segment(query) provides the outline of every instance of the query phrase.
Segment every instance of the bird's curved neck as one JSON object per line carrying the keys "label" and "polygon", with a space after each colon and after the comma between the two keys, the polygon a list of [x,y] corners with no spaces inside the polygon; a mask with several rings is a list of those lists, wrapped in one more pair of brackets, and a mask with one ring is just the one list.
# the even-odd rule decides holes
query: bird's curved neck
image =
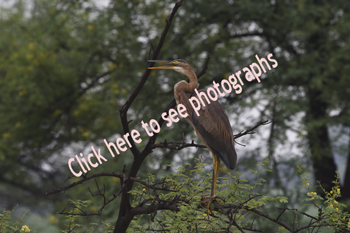
{"label": "bird's curved neck", "polygon": [[178,104],[181,103],[188,102],[188,98],[186,94],[186,93],[190,94],[191,93],[197,88],[199,87],[199,85],[197,77],[193,70],[191,70],[193,71],[185,74],[189,79],[189,82],[187,82],[183,80],[175,84],[174,88],[174,92],[176,101]]}
{"label": "bird's curved neck", "polygon": [[183,80],[175,84],[174,89],[176,95],[177,90],[179,92],[183,91],[186,93],[192,93],[195,89],[199,87],[199,85],[197,77],[193,70],[188,71],[190,72],[183,73],[189,78],[189,82],[187,82]]}

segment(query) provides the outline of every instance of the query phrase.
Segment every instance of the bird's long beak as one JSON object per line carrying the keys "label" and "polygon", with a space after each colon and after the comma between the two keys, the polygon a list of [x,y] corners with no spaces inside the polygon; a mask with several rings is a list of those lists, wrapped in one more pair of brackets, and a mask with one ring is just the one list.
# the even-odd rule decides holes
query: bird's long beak
{"label": "bird's long beak", "polygon": [[166,65],[164,66],[152,67],[148,67],[148,69],[170,69],[175,70],[173,69],[177,66],[173,62],[165,60],[148,60],[148,62],[152,62],[156,63],[160,65]]}

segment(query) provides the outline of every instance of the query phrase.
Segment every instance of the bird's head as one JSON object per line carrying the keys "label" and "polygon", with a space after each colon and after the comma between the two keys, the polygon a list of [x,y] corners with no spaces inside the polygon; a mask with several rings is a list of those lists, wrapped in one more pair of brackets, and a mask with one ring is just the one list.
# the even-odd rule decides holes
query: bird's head
{"label": "bird's head", "polygon": [[183,74],[187,76],[193,73],[193,69],[190,64],[186,61],[181,59],[177,59],[172,61],[160,60],[148,60],[148,62],[153,62],[160,65],[164,65],[162,66],[152,67],[148,67],[148,69],[171,69],[175,71]]}

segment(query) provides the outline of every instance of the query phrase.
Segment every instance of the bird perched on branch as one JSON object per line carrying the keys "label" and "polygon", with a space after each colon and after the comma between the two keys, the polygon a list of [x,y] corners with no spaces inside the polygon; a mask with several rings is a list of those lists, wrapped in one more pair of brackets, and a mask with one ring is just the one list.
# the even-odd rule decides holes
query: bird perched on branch
{"label": "bird perched on branch", "polygon": [[[201,105],[199,109],[199,105],[193,105],[188,95],[194,92],[199,86],[197,77],[191,65],[187,61],[180,59],[171,61],[153,60],[148,60],[148,62],[152,62],[164,66],[150,67],[147,69],[170,69],[183,74],[189,78],[189,83],[183,80],[175,84],[174,89],[175,100],[177,104],[182,104],[185,106],[188,115],[185,119],[193,128],[200,139],[211,152],[213,157],[213,171],[212,188],[208,206],[209,206],[211,199],[215,197],[216,182],[217,182],[220,161],[221,159],[229,169],[234,169],[237,161],[237,155],[235,150],[233,134],[231,126],[227,116],[221,105],[218,101],[210,101],[210,104]],[[200,90],[193,96],[200,100],[197,104],[201,104],[201,100],[206,101],[201,93],[207,90]],[[197,106],[199,110],[196,110]]]}

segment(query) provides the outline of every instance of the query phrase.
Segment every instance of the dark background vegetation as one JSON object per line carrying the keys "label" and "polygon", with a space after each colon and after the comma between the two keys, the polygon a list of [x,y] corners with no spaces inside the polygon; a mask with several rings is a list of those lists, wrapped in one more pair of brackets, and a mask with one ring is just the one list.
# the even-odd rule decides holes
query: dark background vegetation
{"label": "dark background vegetation", "polygon": [[[33,227],[40,232],[44,228],[56,233],[65,223],[63,217],[54,213],[63,209],[69,199],[93,199],[87,189],[88,184],[79,186],[62,194],[45,196],[46,191],[69,184],[66,180],[70,174],[67,164],[68,159],[79,153],[88,154],[92,144],[109,160],[92,170],[91,174],[106,171],[120,173],[125,165],[127,169],[134,160],[129,150],[111,159],[102,139],[111,141],[124,134],[119,116],[119,110],[135,88],[147,66],[148,49],[157,44],[173,6],[174,1],[111,1],[105,8],[91,1],[34,0],[29,3],[24,1],[15,1],[1,9],[0,30],[0,207],[5,209],[30,210],[27,216]],[[296,167],[300,165],[309,172],[313,186],[318,180],[328,192],[338,169],[341,177],[342,203],[350,203],[350,161],[349,157],[350,115],[350,14],[348,1],[267,0],[259,1],[195,1],[185,0],[175,17],[158,59],[167,60],[180,58],[188,61],[198,73],[202,68],[207,56],[211,55],[207,74],[200,79],[201,89],[256,61],[254,56],[265,57],[272,52],[279,66],[263,75],[261,83],[246,81],[241,95],[232,94],[220,100],[229,116],[234,133],[247,129],[261,120],[272,120],[270,125],[260,127],[255,134],[238,139],[245,147],[237,145],[238,162],[237,170],[243,173],[256,168],[257,163],[267,158],[273,173],[266,175],[262,192],[287,196],[291,205],[300,206],[300,181]],[[138,146],[143,147],[149,138],[141,127],[141,120],[158,119],[173,98],[173,85],[185,77],[170,71],[151,72],[151,74],[128,113],[129,127],[140,131],[143,142]],[[156,175],[174,172],[167,164],[180,166],[200,156],[204,157],[206,163],[211,164],[211,157],[207,149],[191,149],[177,151],[157,149],[147,156],[137,176],[143,178],[149,173]],[[184,133],[187,141],[198,140],[191,128],[182,120],[171,128],[163,127],[157,141],[182,142]],[[103,219],[115,224],[121,199],[117,199],[103,210]],[[100,182],[105,184],[106,192],[115,193],[120,187],[119,179],[104,179]],[[97,211],[102,203],[94,200],[90,211]]]}

